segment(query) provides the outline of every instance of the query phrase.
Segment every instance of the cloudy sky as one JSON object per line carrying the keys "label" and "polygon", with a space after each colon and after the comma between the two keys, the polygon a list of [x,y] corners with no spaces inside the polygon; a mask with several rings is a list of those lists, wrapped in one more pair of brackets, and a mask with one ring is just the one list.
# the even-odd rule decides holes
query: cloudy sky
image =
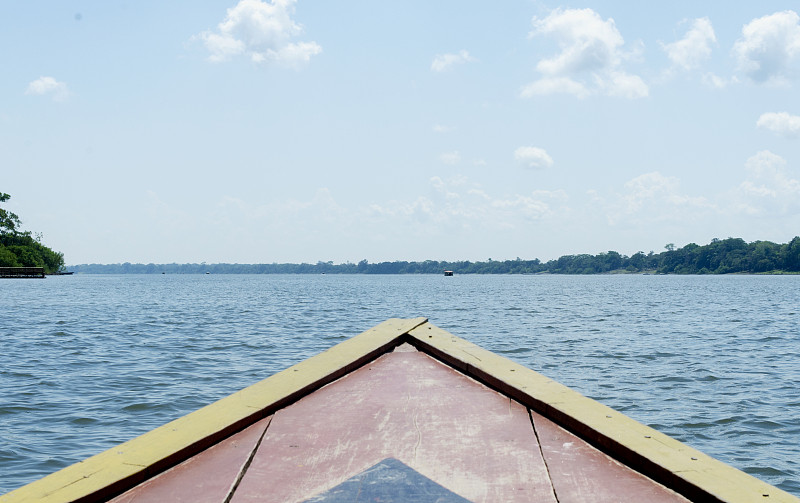
{"label": "cloudy sky", "polygon": [[581,1],[565,4],[531,0],[506,2],[257,0],[143,2],[36,0],[6,4],[0,23],[0,190],[13,196],[7,207],[21,216],[25,229],[42,233],[45,244],[65,253],[67,264],[134,262],[282,262],[552,258],[567,254],[616,250],[626,255],[728,237],[786,242],[800,233],[800,17],[796,1],[666,2]]}

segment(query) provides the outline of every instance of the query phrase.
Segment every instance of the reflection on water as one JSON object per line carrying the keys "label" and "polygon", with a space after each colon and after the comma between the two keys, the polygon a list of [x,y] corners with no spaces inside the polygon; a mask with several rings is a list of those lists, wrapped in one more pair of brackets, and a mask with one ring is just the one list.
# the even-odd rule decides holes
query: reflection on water
{"label": "reflection on water", "polygon": [[787,491],[800,495],[800,332],[800,277],[730,276],[314,276],[225,275],[77,276],[34,281],[4,280],[0,284],[0,494],[147,431],[292,365],[388,318],[425,316],[442,328],[525,365]]}

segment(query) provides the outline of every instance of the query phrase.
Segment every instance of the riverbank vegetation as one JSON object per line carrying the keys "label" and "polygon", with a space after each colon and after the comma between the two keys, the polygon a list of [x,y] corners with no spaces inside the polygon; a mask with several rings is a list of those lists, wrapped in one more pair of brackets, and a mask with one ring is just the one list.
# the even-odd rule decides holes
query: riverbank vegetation
{"label": "riverbank vegetation", "polygon": [[357,263],[332,264],[334,262],[266,264],[133,264],[129,263],[105,265],[98,264],[78,265],[69,268],[77,273],[138,274],[217,274],[230,273],[253,274],[441,274],[446,269],[458,274],[591,274],[614,273],[693,274],[768,273],[800,273],[800,237],[796,237],[788,243],[778,244],[767,241],[746,242],[741,238],[715,239],[703,246],[691,243],[679,249],[669,243],[661,253],[641,252],[628,256],[612,251],[596,254],[567,255],[545,262],[521,259],[498,261],[491,260],[474,262],[466,261],[402,261],[370,263],[365,259]]}
{"label": "riverbank vegetation", "polygon": [[[41,235],[32,236],[30,231],[22,231],[20,218],[14,213],[0,207],[0,267],[43,267],[46,274],[52,274],[61,271],[64,266],[64,258],[62,253],[56,252],[41,243]],[[0,203],[4,203],[10,199],[10,195],[0,192]]]}

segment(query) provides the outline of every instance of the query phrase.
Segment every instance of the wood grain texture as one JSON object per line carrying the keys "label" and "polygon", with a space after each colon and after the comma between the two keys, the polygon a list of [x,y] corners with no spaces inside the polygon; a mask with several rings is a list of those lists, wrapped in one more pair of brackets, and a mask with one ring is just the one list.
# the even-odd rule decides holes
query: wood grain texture
{"label": "wood grain texture", "polygon": [[344,375],[397,345],[398,339],[416,326],[425,323],[425,318],[409,319],[390,319],[319,354],[251,386],[136,438],[52,474],[0,497],[1,503],[30,502],[52,502],[101,501],[117,495],[159,473],[183,461],[310,392]]}
{"label": "wood grain texture", "polygon": [[581,503],[585,502],[612,503],[624,501],[656,503],[685,503],[689,500],[613,459],[539,414],[531,411],[531,416],[556,495],[560,503]]}
{"label": "wood grain texture", "polygon": [[707,455],[580,394],[573,390],[536,372],[453,335],[427,322],[408,333],[410,343],[498,390],[585,439],[623,463],[677,491],[694,501],[714,501],[730,503],[750,503],[754,501],[800,503],[800,499]]}
{"label": "wood grain texture", "polygon": [[270,416],[170,469],[152,478],[111,500],[112,503],[155,503],[170,502],[224,503],[238,481],[270,422]]}
{"label": "wood grain texture", "polygon": [[249,501],[303,501],[318,495],[387,458],[395,458],[443,487],[473,502],[556,502],[526,408],[519,404],[463,375],[422,353],[397,351],[386,355],[275,414],[273,420],[251,465],[232,499],[234,503]]}

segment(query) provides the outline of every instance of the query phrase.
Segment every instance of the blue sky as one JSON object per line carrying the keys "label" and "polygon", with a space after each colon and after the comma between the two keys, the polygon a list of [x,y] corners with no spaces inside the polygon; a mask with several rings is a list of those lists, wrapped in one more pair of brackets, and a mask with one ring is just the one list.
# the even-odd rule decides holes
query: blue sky
{"label": "blue sky", "polygon": [[13,195],[7,206],[71,264],[131,262],[283,262],[551,258],[574,253],[661,251],[666,243],[684,244],[728,237],[786,242],[800,233],[800,22],[796,2],[540,2],[408,2],[246,0],[193,2],[14,2],[6,6],[0,24],[0,191]]}

